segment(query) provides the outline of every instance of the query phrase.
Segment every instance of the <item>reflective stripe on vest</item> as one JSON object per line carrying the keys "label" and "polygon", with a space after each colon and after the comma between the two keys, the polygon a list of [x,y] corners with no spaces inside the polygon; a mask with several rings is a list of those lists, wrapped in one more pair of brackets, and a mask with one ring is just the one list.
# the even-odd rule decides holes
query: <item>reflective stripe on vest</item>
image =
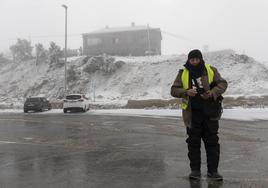
{"label": "reflective stripe on vest", "polygon": [[[189,70],[185,68],[184,69],[181,77],[183,89],[187,90],[189,87]],[[210,85],[213,81],[214,77],[214,73],[209,64],[205,64],[205,66],[207,71],[208,77],[208,81]],[[187,109],[189,101],[189,97],[188,96],[183,98],[182,97],[182,101],[181,108],[183,109]]]}

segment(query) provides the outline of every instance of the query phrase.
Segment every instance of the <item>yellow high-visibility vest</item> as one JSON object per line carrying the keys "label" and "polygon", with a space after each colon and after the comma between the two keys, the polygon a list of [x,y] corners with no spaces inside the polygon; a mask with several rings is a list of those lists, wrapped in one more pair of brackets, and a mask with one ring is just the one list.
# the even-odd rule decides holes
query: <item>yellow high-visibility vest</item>
{"label": "yellow high-visibility vest", "polygon": [[[187,68],[183,68],[185,69],[183,70],[181,78],[182,82],[183,89],[187,90],[188,88],[189,90],[189,70]],[[214,77],[214,73],[209,64],[205,64],[205,66],[207,71],[208,77],[208,81],[210,85],[213,81]],[[182,102],[181,107],[183,109],[187,109],[189,101],[189,96],[182,98]]]}

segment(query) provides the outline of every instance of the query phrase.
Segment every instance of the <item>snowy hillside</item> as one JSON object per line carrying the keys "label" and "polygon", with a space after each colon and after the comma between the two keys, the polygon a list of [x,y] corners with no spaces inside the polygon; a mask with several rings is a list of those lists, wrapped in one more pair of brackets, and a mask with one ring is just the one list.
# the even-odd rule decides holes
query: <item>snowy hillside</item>
{"label": "snowy hillside", "polygon": [[268,69],[268,62],[261,62],[264,66]]}
{"label": "snowy hillside", "polygon": [[[73,70],[74,77],[68,83],[68,89],[70,93],[80,91],[88,94],[92,100],[95,95],[95,101],[105,103],[125,103],[130,99],[170,99],[170,88],[176,76],[178,71],[183,65],[186,59],[186,55],[175,55],[172,56],[134,57],[100,57],[96,58],[78,57],[68,59],[67,67]],[[1,66],[0,73],[0,105],[5,103],[22,104],[26,97],[41,94],[51,99],[62,98],[64,89],[64,66],[63,62],[56,64],[50,64],[46,62],[39,63],[36,67],[35,60],[21,63],[10,63]],[[225,95],[240,95],[244,96],[259,95],[268,95],[268,69],[264,65],[245,55],[239,55],[230,50],[221,51],[204,54],[205,61],[213,66],[217,67],[223,77],[227,79],[229,87]]]}

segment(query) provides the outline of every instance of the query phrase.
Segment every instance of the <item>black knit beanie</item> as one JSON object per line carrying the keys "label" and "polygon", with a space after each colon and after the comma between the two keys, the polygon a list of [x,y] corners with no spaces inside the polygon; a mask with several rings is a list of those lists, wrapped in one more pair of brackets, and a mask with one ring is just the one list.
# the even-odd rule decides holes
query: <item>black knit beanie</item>
{"label": "black knit beanie", "polygon": [[192,58],[200,58],[198,59],[203,60],[203,57],[201,51],[197,49],[193,49],[195,50],[190,51],[188,55],[188,60],[190,60]]}

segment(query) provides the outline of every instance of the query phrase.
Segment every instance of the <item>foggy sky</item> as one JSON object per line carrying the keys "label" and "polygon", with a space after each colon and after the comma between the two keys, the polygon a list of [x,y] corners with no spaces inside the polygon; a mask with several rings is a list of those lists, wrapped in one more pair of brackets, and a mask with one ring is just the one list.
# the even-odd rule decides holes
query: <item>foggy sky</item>
{"label": "foggy sky", "polygon": [[131,22],[135,22],[136,25],[145,25],[149,24],[152,27],[159,27],[162,31],[162,50],[163,54],[177,54],[186,53],[193,48],[198,48],[202,49],[204,45],[208,45],[210,51],[224,49],[233,49],[238,53],[244,53],[261,61],[268,61],[267,45],[268,41],[268,0],[151,0],[0,0],[0,21],[1,25],[0,46],[0,53],[9,50],[9,46],[15,43],[17,38],[24,38],[30,40],[34,46],[38,41],[48,47],[50,41],[54,41],[62,47],[64,46],[64,9],[60,6],[65,3],[68,7],[68,48],[77,48],[82,46],[82,38],[81,34],[104,28],[107,24],[110,27],[121,27],[130,26]]}

